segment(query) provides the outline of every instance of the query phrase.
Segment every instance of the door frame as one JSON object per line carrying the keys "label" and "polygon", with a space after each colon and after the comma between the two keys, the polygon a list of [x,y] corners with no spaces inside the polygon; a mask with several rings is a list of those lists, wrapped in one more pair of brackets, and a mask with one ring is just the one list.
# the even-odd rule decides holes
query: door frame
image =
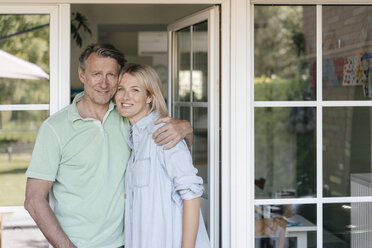
{"label": "door frame", "polygon": [[220,210],[220,185],[219,181],[220,175],[219,171],[220,163],[220,156],[219,152],[220,148],[219,121],[219,109],[220,67],[219,58],[220,44],[219,40],[220,34],[219,23],[219,6],[213,6],[185,17],[173,23],[168,26],[169,75],[168,90],[168,110],[170,115],[173,110],[172,91],[173,93],[173,83],[176,79],[175,75],[177,66],[176,50],[177,38],[173,33],[186,27],[208,20],[208,107],[208,187],[209,217],[208,221],[209,225],[209,236],[212,247],[219,247],[219,228],[220,218],[219,214]]}

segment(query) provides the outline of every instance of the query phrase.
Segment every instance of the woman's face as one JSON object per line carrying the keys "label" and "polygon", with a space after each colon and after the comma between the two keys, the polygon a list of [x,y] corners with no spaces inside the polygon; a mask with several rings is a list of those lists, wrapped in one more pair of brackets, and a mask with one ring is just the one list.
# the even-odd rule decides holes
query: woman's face
{"label": "woman's face", "polygon": [[119,83],[117,92],[115,96],[115,101],[117,105],[118,110],[121,115],[128,118],[132,125],[144,117],[150,112],[151,106],[152,97],[147,95],[147,91],[144,87],[136,77],[126,72]]}

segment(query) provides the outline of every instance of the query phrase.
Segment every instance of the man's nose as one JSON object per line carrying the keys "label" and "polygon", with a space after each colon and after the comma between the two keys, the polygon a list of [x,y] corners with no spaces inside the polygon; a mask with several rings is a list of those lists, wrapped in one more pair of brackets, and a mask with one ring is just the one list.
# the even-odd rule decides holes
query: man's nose
{"label": "man's nose", "polygon": [[104,76],[101,82],[100,86],[103,88],[107,88],[109,86],[109,82],[107,76]]}

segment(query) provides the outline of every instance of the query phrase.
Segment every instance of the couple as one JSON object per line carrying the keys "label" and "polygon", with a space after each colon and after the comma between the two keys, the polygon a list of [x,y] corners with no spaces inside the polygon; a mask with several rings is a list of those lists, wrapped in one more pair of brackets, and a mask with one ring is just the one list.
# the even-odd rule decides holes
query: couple
{"label": "couple", "polygon": [[[155,71],[147,66],[131,64],[124,66],[125,62],[123,54],[111,45],[94,44],[87,47],[79,58],[79,77],[84,86],[84,92],[76,96],[72,104],[47,119],[40,128],[29,167],[26,173],[27,178],[25,207],[51,244],[55,247],[103,248],[134,247],[209,247],[209,242],[200,212],[200,196],[202,192],[202,179],[196,176],[196,170],[192,165],[191,157],[184,141],[177,143],[184,137],[191,144],[192,130],[188,122],[167,118],[159,118],[166,116],[166,108],[160,88],[160,81]],[[47,194],[51,188],[55,198],[54,213],[46,200]],[[110,101],[115,94],[116,106]],[[168,122],[163,126],[158,124],[162,122]],[[124,232],[124,212],[125,214],[125,235]]]}

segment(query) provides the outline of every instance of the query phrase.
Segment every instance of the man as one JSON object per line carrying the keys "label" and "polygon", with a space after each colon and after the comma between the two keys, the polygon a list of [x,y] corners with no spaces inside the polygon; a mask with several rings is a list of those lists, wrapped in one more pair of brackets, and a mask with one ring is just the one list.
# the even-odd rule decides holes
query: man
{"label": "man", "polygon": [[[29,167],[26,173],[27,178],[25,207],[50,243],[55,247],[74,247],[115,248],[124,246],[124,170],[131,151],[126,143],[129,136],[129,121],[121,117],[111,100],[116,91],[119,73],[125,62],[123,54],[111,45],[94,44],[87,47],[79,58],[79,66],[78,70],[79,78],[84,85],[84,92],[76,96],[73,103],[47,119],[40,128]],[[188,134],[188,144],[192,139],[192,130],[188,122],[169,119],[159,121],[170,122],[157,131],[156,135],[163,133],[157,139],[158,144],[164,144],[173,140],[169,147],[173,145]],[[48,192],[52,189],[56,204],[53,212],[46,199]]]}

